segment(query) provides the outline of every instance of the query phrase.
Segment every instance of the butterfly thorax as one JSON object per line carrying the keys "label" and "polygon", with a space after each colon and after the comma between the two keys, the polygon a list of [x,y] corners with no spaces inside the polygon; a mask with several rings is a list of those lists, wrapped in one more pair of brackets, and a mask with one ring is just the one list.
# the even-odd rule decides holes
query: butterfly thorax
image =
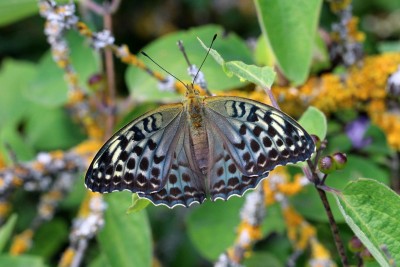
{"label": "butterfly thorax", "polygon": [[203,118],[204,118],[203,111],[204,106],[203,101],[204,97],[196,95],[190,95],[187,97],[186,108],[188,115],[189,129],[190,139],[190,143],[193,148],[194,155],[193,155],[198,167],[203,174],[207,173],[208,160],[209,154],[209,148],[206,127]]}

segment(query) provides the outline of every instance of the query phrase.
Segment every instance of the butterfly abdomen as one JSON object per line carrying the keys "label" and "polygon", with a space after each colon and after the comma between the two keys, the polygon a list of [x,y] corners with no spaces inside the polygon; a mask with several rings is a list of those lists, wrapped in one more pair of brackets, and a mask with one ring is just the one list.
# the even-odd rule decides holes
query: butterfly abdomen
{"label": "butterfly abdomen", "polygon": [[207,131],[205,127],[204,118],[204,113],[203,108],[202,97],[194,97],[188,98],[187,107],[189,124],[191,125],[190,130],[190,144],[192,145],[193,149],[194,158],[200,171],[204,174],[206,174],[209,160],[209,147],[207,135]]}

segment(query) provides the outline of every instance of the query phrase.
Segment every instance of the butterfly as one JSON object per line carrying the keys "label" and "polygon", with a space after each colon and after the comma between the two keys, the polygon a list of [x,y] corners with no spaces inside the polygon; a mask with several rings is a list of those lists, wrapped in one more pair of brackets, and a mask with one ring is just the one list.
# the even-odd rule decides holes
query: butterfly
{"label": "butterfly", "polygon": [[139,197],[148,199],[156,205],[165,205],[171,208],[180,205],[187,207],[194,203],[202,203],[208,196],[213,202],[217,199],[226,200],[232,196],[242,196],[247,190],[255,188],[276,166],[308,160],[316,148],[311,137],[296,121],[286,114],[268,105],[250,99],[230,96],[200,96],[194,88],[187,85],[187,95],[182,103],[164,105],[137,118],[118,131],[107,141],[94,158],[86,174],[85,183],[91,191],[103,193],[126,190],[137,193]]}

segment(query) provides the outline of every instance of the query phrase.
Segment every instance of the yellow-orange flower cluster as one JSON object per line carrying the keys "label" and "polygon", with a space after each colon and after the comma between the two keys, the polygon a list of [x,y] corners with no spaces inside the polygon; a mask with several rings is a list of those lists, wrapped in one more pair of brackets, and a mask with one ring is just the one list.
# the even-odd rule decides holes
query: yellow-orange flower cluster
{"label": "yellow-orange flower cluster", "polygon": [[301,250],[305,250],[309,243],[312,238],[315,238],[316,234],[316,229],[306,221],[304,219],[300,214],[295,211],[293,207],[288,206],[284,208],[283,213],[288,229],[288,237],[291,241],[295,247],[297,249]]}
{"label": "yellow-orange flower cluster", "polygon": [[336,13],[337,13],[344,10],[350,5],[352,1],[350,0],[332,0],[334,1],[329,1],[331,10]]}
{"label": "yellow-orange flower cluster", "polygon": [[270,172],[269,179],[264,180],[262,185],[265,193],[265,201],[266,205],[271,205],[275,203],[279,197],[278,195],[290,196],[296,194],[302,190],[304,183],[302,183],[303,177],[302,175],[295,175],[294,180],[290,182],[290,177],[285,166],[279,166]]}
{"label": "yellow-orange flower cluster", "polygon": [[31,246],[32,242],[33,232],[31,229],[27,229],[27,230],[16,236],[15,236],[10,248],[10,254],[13,255],[18,255],[22,254],[28,250]]}
{"label": "yellow-orange flower cluster", "polygon": [[386,101],[387,94],[386,91],[386,85],[388,77],[397,70],[400,63],[400,53],[387,53],[380,55],[366,57],[361,67],[354,66],[349,69],[345,77],[333,73],[325,74],[320,77],[312,77],[302,86],[295,89],[288,87],[281,87],[277,86],[273,87],[274,93],[283,110],[288,113],[294,115],[299,115],[309,106],[315,106],[327,114],[350,108],[362,111],[367,112],[373,123],[379,126],[386,133],[389,145],[396,150],[400,150],[400,114],[391,113],[387,108]]}

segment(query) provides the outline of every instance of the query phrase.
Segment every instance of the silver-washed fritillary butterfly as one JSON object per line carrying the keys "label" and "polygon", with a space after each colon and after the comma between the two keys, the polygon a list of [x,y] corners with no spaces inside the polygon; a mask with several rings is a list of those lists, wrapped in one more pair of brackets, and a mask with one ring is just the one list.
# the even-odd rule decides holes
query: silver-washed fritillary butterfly
{"label": "silver-washed fritillary butterfly", "polygon": [[208,197],[213,201],[217,199],[226,200],[234,195],[241,196],[246,190],[255,188],[276,166],[304,161],[310,158],[315,149],[312,138],[296,121],[286,114],[270,106],[246,98],[219,96],[200,96],[196,90],[188,85],[185,100],[181,103],[162,106],[137,118],[117,132],[107,141],[94,158],[86,174],[85,185],[94,192],[104,193],[127,190],[137,193],[140,197],[148,199],[156,205],[162,204],[172,208],[177,205],[189,206],[194,203],[201,203]]}

